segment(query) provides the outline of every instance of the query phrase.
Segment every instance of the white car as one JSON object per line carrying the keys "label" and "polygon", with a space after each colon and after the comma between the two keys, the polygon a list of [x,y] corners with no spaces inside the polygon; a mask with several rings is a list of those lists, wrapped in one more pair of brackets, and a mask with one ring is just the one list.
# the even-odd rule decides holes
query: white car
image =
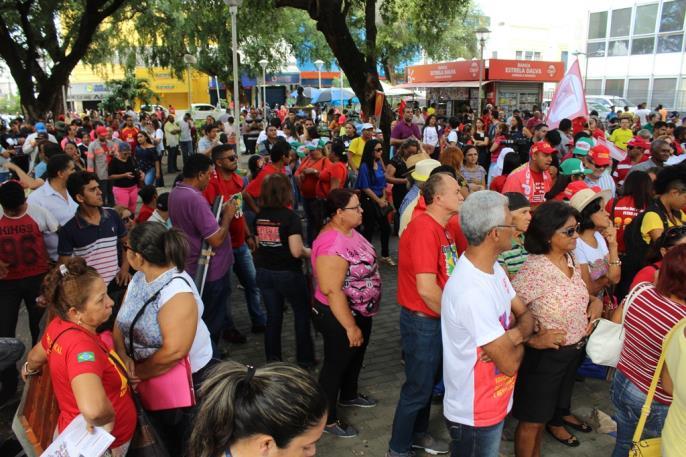
{"label": "white car", "polygon": [[626,99],[622,97],[606,95],[586,95],[586,100],[587,104],[603,105],[608,113],[613,105],[617,109],[624,110],[624,107],[628,107],[630,112],[634,113],[637,109],[636,105]]}
{"label": "white car", "polygon": [[217,107],[210,104],[199,103],[191,105],[191,116],[194,121],[204,121],[206,117],[211,115],[217,120],[223,114],[225,110],[220,107]]}

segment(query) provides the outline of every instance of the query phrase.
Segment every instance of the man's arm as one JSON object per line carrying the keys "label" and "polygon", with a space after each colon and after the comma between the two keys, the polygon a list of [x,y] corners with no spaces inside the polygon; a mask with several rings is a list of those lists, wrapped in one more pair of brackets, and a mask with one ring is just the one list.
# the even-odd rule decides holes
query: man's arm
{"label": "man's arm", "polygon": [[436,280],[437,275],[432,273],[420,273],[415,276],[417,290],[420,296],[427,306],[433,311],[440,314],[441,310],[441,303],[442,291]]}
{"label": "man's arm", "polygon": [[218,230],[206,239],[209,245],[213,248],[219,248],[229,235],[229,227],[236,211],[236,206],[234,201],[228,201],[224,206],[220,225]]}

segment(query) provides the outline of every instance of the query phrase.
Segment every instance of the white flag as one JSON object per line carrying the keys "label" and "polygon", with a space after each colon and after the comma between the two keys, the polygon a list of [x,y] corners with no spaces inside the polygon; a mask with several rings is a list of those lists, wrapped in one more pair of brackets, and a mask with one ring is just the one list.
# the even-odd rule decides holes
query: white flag
{"label": "white flag", "polygon": [[565,118],[572,120],[578,117],[583,117],[588,118],[588,113],[578,60],[576,60],[571,66],[559,84],[555,92],[547,114],[546,124],[552,129],[557,128],[561,120]]}

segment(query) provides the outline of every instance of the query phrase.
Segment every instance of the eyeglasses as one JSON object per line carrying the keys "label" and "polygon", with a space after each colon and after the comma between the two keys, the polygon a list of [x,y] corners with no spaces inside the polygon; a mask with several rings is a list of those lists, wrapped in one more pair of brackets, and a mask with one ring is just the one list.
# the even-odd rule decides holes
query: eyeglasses
{"label": "eyeglasses", "polygon": [[492,228],[516,228],[516,226],[512,224],[504,224],[502,225],[497,225]]}
{"label": "eyeglasses", "polygon": [[215,160],[219,161],[228,160],[232,162],[236,161],[237,160],[237,156],[235,155],[230,156],[222,157]]}
{"label": "eyeglasses", "polygon": [[133,220],[133,216],[132,215],[128,215],[130,216],[121,217],[122,221],[126,223],[127,222],[129,222]]}
{"label": "eyeglasses", "polygon": [[566,237],[571,238],[575,235],[574,234],[578,232],[580,227],[580,224],[576,224],[574,227],[570,227],[566,229],[561,229],[557,231],[559,233],[566,236]]}
{"label": "eyeglasses", "polygon": [[350,210],[358,212],[362,212],[362,209],[360,204],[357,205],[352,207],[347,207],[341,208],[344,210]]}

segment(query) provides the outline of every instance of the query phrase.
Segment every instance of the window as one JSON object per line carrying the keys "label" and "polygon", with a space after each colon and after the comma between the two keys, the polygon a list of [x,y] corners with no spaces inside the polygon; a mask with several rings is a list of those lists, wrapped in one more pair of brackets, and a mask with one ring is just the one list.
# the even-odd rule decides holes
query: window
{"label": "window", "polygon": [[568,68],[569,53],[568,51],[561,51],[561,56],[560,60],[564,63],[564,67],[567,68]]}
{"label": "window", "polygon": [[633,38],[631,46],[631,54],[633,55],[652,54],[654,50],[654,37],[647,38]]}
{"label": "window", "polygon": [[534,52],[533,60],[539,61],[540,59],[541,61],[541,52]]}
{"label": "window", "polygon": [[593,43],[588,43],[587,48],[587,55],[590,59],[590,57],[605,57],[605,52],[606,44],[603,40],[603,42]]}
{"label": "window", "polygon": [[585,91],[587,95],[598,95],[602,94],[602,79],[593,79],[585,81]]}
{"label": "window", "polygon": [[641,34],[647,34],[654,33],[657,16],[657,12],[658,4],[641,5],[636,7],[633,35]]}
{"label": "window", "polygon": [[623,9],[612,10],[612,15],[610,33],[610,37],[628,36],[631,22],[631,8],[623,8]]}
{"label": "window", "polygon": [[661,104],[668,108],[674,107],[674,97],[676,90],[676,78],[660,78],[653,80],[653,91],[652,95],[651,106],[656,106]]}
{"label": "window", "polygon": [[609,42],[608,56],[624,56],[628,55],[628,48],[629,40],[614,40]]}
{"label": "window", "polygon": [[683,30],[684,16],[686,13],[686,0],[676,0],[663,3],[662,12],[660,22],[660,32],[666,32]]}
{"label": "window", "polygon": [[657,53],[677,53],[681,52],[683,34],[673,34],[671,35],[658,36],[658,40]]}
{"label": "window", "polygon": [[636,105],[643,102],[647,102],[649,83],[649,79],[629,79],[627,89],[627,99],[634,103]]}
{"label": "window", "polygon": [[608,11],[603,11],[605,12],[590,13],[589,26],[588,39],[592,39],[605,38],[607,31],[607,25]]}
{"label": "window", "polygon": [[518,60],[522,60],[522,56],[523,52],[521,51],[516,51],[516,59]]}
{"label": "window", "polygon": [[533,52],[531,51],[526,51],[525,53],[524,60],[533,60]]}
{"label": "window", "polygon": [[497,59],[498,55],[498,52],[496,51],[492,51],[492,55],[491,58],[496,59]]}
{"label": "window", "polygon": [[605,82],[605,95],[613,95],[621,97],[623,96],[624,86],[624,79],[607,79]]}

